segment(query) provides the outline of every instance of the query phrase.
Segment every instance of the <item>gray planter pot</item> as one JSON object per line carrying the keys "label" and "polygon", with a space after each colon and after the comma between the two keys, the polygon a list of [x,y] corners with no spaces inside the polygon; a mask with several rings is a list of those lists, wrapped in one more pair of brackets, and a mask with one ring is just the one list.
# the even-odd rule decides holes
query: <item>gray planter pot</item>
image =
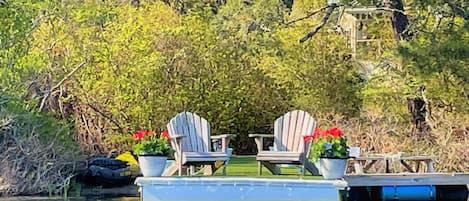
{"label": "gray planter pot", "polygon": [[144,177],[157,177],[161,176],[166,166],[167,157],[163,156],[157,156],[143,155],[139,155],[138,157],[139,161],[139,165],[142,173]]}
{"label": "gray planter pot", "polygon": [[324,158],[320,158],[320,171],[322,174],[324,179],[338,179],[343,177],[345,173],[347,161],[347,159],[340,159]]}

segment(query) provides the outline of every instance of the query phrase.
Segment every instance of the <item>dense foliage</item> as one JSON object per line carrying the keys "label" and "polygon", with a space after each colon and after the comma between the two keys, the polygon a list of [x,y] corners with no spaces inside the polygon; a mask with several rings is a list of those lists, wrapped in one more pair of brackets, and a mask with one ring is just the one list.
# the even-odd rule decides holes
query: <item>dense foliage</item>
{"label": "dense foliage", "polygon": [[[73,129],[63,136],[73,135],[85,154],[106,154],[112,150],[127,151],[132,148],[131,131],[142,129],[163,130],[171,117],[184,110],[198,113],[210,122],[213,134],[224,133],[239,133],[231,143],[238,155],[255,152],[254,144],[247,134],[271,132],[274,120],[290,109],[302,109],[314,114],[322,121],[330,121],[336,116],[342,116],[340,124],[350,121],[356,126],[367,125],[371,134],[375,134],[373,116],[384,116],[396,127],[382,135],[394,135],[413,140],[414,131],[412,127],[416,118],[409,114],[408,102],[420,97],[425,103],[425,119],[430,131],[424,141],[434,145],[442,132],[462,132],[465,140],[469,134],[468,121],[469,110],[468,23],[467,4],[463,1],[424,0],[342,1],[339,9],[333,10],[323,28],[303,43],[297,42],[323,20],[324,12],[312,12],[327,6],[325,0],[259,0],[255,1],[133,0],[105,1],[95,0],[73,1],[47,1],[0,0],[0,98],[7,97],[26,108],[49,114],[59,120],[67,120]],[[337,22],[342,13],[340,8],[361,6],[387,6],[390,14],[406,13],[408,23],[402,33],[396,34],[398,24],[390,24],[388,20],[377,20],[368,27],[369,35],[378,41],[374,44],[367,43],[357,49],[359,57],[353,57],[349,39],[341,32]],[[440,150],[422,149],[422,153],[431,154],[444,153]],[[441,122],[458,118],[445,128],[452,128],[444,131]],[[443,170],[464,170],[464,166],[455,165]],[[395,10],[400,3],[411,9],[405,11]],[[349,143],[358,143],[366,137],[350,139]],[[383,38],[387,35],[399,35],[399,37]],[[361,128],[348,128],[354,131]]]}
{"label": "dense foliage", "polygon": [[0,196],[24,194],[35,194],[47,192],[51,194],[61,194],[69,187],[67,182],[75,175],[75,171],[79,169],[79,162],[83,160],[78,153],[80,153],[79,148],[73,139],[72,132],[66,122],[57,120],[49,115],[40,113],[37,109],[25,108],[24,105],[13,100],[9,100],[4,98],[0,98]]}

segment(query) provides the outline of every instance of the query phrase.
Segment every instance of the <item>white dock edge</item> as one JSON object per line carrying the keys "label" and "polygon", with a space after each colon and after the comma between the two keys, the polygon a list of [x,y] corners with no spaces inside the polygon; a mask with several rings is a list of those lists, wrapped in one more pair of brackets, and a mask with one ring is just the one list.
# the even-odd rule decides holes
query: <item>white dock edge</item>
{"label": "white dock edge", "polygon": [[135,182],[141,189],[141,197],[143,201],[185,201],[189,200],[194,201],[269,201],[339,201],[339,190],[346,188],[346,182],[342,180],[322,180],[278,179],[250,178],[236,178],[224,177],[220,178],[208,177],[185,177],[181,178],[167,177],[138,177]]}

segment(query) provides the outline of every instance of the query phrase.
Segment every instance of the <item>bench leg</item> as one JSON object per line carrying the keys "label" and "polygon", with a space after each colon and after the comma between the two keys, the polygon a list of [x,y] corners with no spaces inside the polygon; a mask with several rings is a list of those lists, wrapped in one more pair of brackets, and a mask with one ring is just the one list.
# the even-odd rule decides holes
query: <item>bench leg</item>
{"label": "bench leg", "polygon": [[415,161],[415,172],[418,173],[420,172],[420,163],[422,162],[418,161]]}
{"label": "bench leg", "polygon": [[364,173],[362,165],[361,166],[360,161],[354,160],[353,163],[354,169],[356,174],[362,174]]}
{"label": "bench leg", "polygon": [[427,161],[427,172],[432,173],[436,172],[435,171],[433,165],[433,161],[429,160],[431,161]]}

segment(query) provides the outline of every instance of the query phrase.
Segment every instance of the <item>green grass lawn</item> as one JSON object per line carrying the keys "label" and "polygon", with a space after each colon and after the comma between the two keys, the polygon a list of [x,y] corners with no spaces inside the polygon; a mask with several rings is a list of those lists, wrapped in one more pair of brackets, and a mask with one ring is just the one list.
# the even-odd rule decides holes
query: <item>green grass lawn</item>
{"label": "green grass lawn", "polygon": [[[268,178],[280,178],[293,179],[300,178],[300,174],[297,170],[295,165],[294,167],[281,168],[282,175],[273,175],[263,166],[263,173],[260,177],[257,173],[258,168],[258,164],[254,156],[232,156],[226,170],[226,176],[231,177],[245,177]],[[322,179],[322,176],[313,176],[308,172],[306,172],[306,175],[302,178],[307,179]],[[222,172],[220,168],[215,174],[215,176],[221,176]]]}

